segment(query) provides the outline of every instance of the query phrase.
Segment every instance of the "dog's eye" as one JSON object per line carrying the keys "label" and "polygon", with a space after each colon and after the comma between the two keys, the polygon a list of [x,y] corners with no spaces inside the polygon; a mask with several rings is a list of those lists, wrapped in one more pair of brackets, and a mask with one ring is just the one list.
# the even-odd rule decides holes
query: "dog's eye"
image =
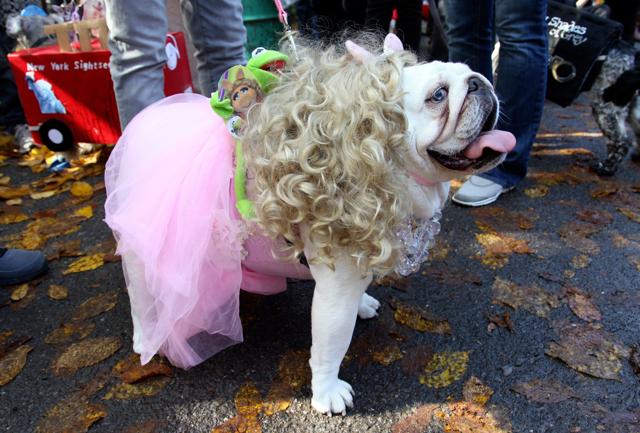
{"label": "dog's eye", "polygon": [[431,96],[431,97],[427,99],[428,102],[439,103],[445,100],[448,94],[448,90],[446,88],[442,87],[436,90]]}

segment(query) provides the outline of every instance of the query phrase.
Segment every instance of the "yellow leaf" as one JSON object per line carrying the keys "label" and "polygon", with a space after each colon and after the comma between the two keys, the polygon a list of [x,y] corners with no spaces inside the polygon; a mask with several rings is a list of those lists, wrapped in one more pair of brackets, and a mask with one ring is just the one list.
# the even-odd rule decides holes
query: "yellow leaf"
{"label": "yellow leaf", "polygon": [[466,371],[469,357],[469,352],[452,352],[446,351],[434,354],[433,357],[424,368],[424,374],[420,375],[419,379],[420,383],[433,388],[442,388],[450,385],[461,378]]}
{"label": "yellow leaf", "polygon": [[106,400],[116,399],[121,400],[127,400],[145,397],[150,397],[159,393],[169,383],[171,379],[167,377],[153,377],[133,384],[127,383],[121,383],[116,385],[109,390],[103,398]]}
{"label": "yellow leaf", "polygon": [[0,214],[0,224],[9,224],[18,223],[26,220],[30,218],[25,214],[21,212],[10,212],[8,213],[4,213]]}
{"label": "yellow leaf", "polygon": [[100,338],[92,338],[70,345],[55,361],[52,366],[55,375],[60,375],[73,374],[79,369],[93,365],[103,361],[111,356],[120,349],[121,343],[119,337],[102,337]]}
{"label": "yellow leaf", "polygon": [[585,255],[580,255],[573,257],[571,261],[572,266],[576,269],[584,269],[584,268],[588,267],[591,262],[591,260],[589,256]]}
{"label": "yellow leaf", "polygon": [[549,192],[549,187],[544,185],[539,185],[534,187],[525,189],[524,192],[528,197],[533,198],[540,198],[546,196]]}
{"label": "yellow leaf", "polygon": [[617,209],[629,219],[637,223],[640,223],[640,214],[636,212],[629,208],[623,207]]}
{"label": "yellow leaf", "polygon": [[90,298],[85,301],[76,308],[72,316],[72,320],[77,321],[82,321],[97,316],[114,308],[117,303],[118,297],[118,293],[114,291],[100,294]]}
{"label": "yellow leaf", "polygon": [[493,391],[490,387],[486,385],[475,376],[471,376],[465,383],[463,389],[463,397],[466,402],[480,404],[478,405],[484,406],[492,396]]}
{"label": "yellow leaf", "polygon": [[156,356],[150,360],[147,364],[141,366],[139,354],[131,354],[126,358],[121,360],[116,364],[112,370],[112,372],[116,375],[125,383],[131,384],[156,376],[172,376],[172,369],[163,359]]}
{"label": "yellow leaf", "polygon": [[384,366],[388,366],[394,362],[402,358],[403,354],[398,345],[395,344],[384,347],[382,351],[377,351],[373,352],[372,356],[374,361]]}
{"label": "yellow leaf", "polygon": [[13,198],[15,199],[10,199],[5,202],[8,206],[14,206],[22,204],[23,200],[20,198]]}
{"label": "yellow leaf", "polygon": [[451,327],[447,321],[436,317],[424,310],[414,306],[402,303],[394,299],[391,303],[391,306],[394,310],[394,318],[397,322],[420,332],[428,332],[438,334],[451,334]]}
{"label": "yellow leaf", "polygon": [[88,219],[89,218],[93,217],[93,207],[88,205],[76,210],[73,214],[74,216],[78,216],[83,217]]}
{"label": "yellow leaf", "polygon": [[11,178],[9,176],[1,175],[0,176],[0,186],[8,186],[10,182]]}
{"label": "yellow leaf", "polygon": [[11,298],[12,301],[19,301],[24,298],[27,294],[29,289],[29,285],[25,283],[21,285],[12,291]]}
{"label": "yellow leaf", "polygon": [[95,404],[89,402],[88,397],[81,392],[75,392],[61,401],[48,410],[36,426],[35,433],[82,433],[87,432],[90,426],[107,415],[106,409],[103,405]]}
{"label": "yellow leaf", "polygon": [[72,184],[71,189],[71,194],[77,197],[91,197],[93,194],[93,187],[89,183],[81,181],[77,181]]}
{"label": "yellow leaf", "polygon": [[51,197],[59,193],[55,190],[49,190],[51,191],[35,192],[30,194],[30,197],[35,200],[43,199]]}
{"label": "yellow leaf", "polygon": [[52,345],[65,344],[71,342],[75,336],[80,340],[86,338],[95,328],[95,324],[91,322],[73,322],[71,323],[63,324],[54,330],[45,337],[45,343]]}
{"label": "yellow leaf", "polygon": [[22,185],[15,188],[6,187],[4,186],[0,186],[0,199],[5,199],[5,200],[18,198],[24,196],[28,195],[32,192],[28,185]]}
{"label": "yellow leaf", "polygon": [[279,412],[284,411],[290,407],[293,399],[293,391],[287,384],[280,382],[276,382],[272,384],[262,406],[262,412],[267,416],[271,416]]}
{"label": "yellow leaf", "polygon": [[72,262],[67,269],[68,270],[63,271],[63,275],[67,275],[73,273],[84,272],[96,269],[104,265],[104,253],[98,253],[96,254],[82,257]]}
{"label": "yellow leaf", "polygon": [[23,369],[26,363],[28,353],[33,349],[27,345],[21,345],[0,358],[0,386],[5,385],[13,380]]}
{"label": "yellow leaf", "polygon": [[48,291],[48,295],[51,299],[58,300],[62,300],[67,298],[68,296],[68,289],[62,286],[53,284],[49,287]]}

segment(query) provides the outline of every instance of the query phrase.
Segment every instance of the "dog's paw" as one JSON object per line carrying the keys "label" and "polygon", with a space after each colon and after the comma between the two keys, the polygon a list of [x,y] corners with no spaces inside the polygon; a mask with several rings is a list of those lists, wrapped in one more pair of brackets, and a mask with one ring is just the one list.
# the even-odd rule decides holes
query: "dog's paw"
{"label": "dog's paw", "polygon": [[360,301],[358,308],[358,314],[359,318],[364,319],[369,319],[378,315],[377,311],[380,306],[380,302],[376,299],[364,292]]}
{"label": "dog's paw", "polygon": [[598,162],[592,166],[592,168],[598,175],[603,176],[610,176],[614,175],[617,169],[617,165],[613,164],[610,164],[606,161],[602,162]]}
{"label": "dog's paw", "polygon": [[312,407],[323,414],[331,415],[335,413],[345,415],[347,407],[353,407],[353,390],[350,384],[337,378],[320,386],[314,386],[312,401]]}

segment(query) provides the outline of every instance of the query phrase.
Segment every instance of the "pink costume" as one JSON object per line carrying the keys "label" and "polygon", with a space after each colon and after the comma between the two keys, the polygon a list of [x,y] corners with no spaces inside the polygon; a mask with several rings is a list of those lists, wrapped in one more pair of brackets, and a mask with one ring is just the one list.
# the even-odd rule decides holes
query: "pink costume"
{"label": "pink costume", "polygon": [[128,125],[109,158],[105,174],[107,194],[105,220],[113,231],[118,243],[117,253],[123,256],[123,268],[129,294],[134,325],[134,350],[140,354],[142,364],[147,363],[157,352],[165,355],[174,365],[184,368],[192,367],[228,346],[243,341],[242,326],[239,316],[239,289],[262,294],[274,294],[286,290],[286,277],[308,279],[312,276],[304,265],[276,260],[271,253],[271,241],[263,236],[248,236],[248,227],[236,210],[233,191],[234,155],[235,144],[222,118],[213,112],[208,98],[193,94],[180,94],[161,100],[143,111]]}

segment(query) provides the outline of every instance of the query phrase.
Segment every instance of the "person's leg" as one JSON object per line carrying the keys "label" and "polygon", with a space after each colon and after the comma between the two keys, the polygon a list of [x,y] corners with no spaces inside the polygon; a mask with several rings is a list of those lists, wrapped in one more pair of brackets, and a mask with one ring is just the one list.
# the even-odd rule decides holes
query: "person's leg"
{"label": "person's leg", "polygon": [[19,98],[17,89],[11,69],[6,56],[11,51],[12,41],[3,31],[0,35],[0,125],[9,128],[11,132],[15,126],[25,122],[24,116]]}
{"label": "person's leg", "polygon": [[406,48],[411,49],[414,53],[419,53],[421,35],[422,13],[422,0],[398,0],[396,3],[398,14],[397,31]]}
{"label": "person's leg", "polygon": [[163,67],[166,62],[165,45],[166,34],[168,30],[165,1],[161,0],[132,1],[128,0],[106,0],[106,18],[109,29],[109,45],[111,52],[110,66],[121,123],[123,129],[136,114],[146,107],[164,97],[164,88]]}
{"label": "person's leg", "polygon": [[499,63],[497,73],[496,92],[501,102],[501,113],[497,128],[507,130],[515,135],[517,142],[515,149],[509,153],[505,161],[498,167],[480,176],[500,184],[504,188],[511,188],[526,176],[529,155],[540,123],[545,100],[548,54],[547,26],[545,21],[547,5],[547,0],[529,0],[525,2],[517,0],[500,0],[495,2],[495,26],[500,45]]}
{"label": "person's leg", "polygon": [[216,90],[218,81],[222,74],[232,66],[245,63],[244,52],[244,45],[246,41],[246,31],[243,23],[242,12],[242,4],[240,0],[220,0],[216,1],[204,0],[181,0],[181,5],[183,20],[189,36],[196,50],[195,54],[199,79],[200,92],[207,96]]}
{"label": "person's leg", "polygon": [[492,27],[493,19],[493,0],[446,0],[446,9],[447,32],[449,47],[449,61],[466,63],[473,70],[480,73],[492,82],[491,54],[493,47]]}

